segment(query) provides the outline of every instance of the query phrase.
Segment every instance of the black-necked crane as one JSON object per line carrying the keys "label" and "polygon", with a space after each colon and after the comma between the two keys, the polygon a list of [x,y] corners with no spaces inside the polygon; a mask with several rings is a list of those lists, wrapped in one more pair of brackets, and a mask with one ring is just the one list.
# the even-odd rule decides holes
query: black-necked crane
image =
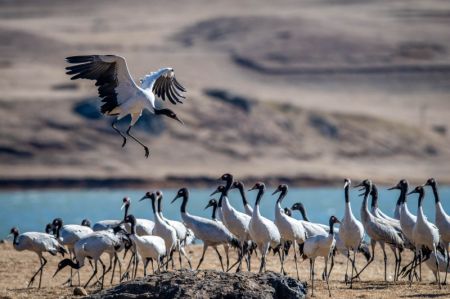
{"label": "black-necked crane", "polygon": [[141,201],[145,199],[150,199],[154,216],[155,225],[153,229],[153,235],[159,236],[164,239],[166,248],[166,270],[169,262],[172,258],[173,252],[176,248],[178,239],[177,238],[177,234],[175,229],[169,224],[161,218],[157,210],[156,203],[157,200],[155,192],[148,192],[139,200]]}
{"label": "black-necked crane", "polygon": [[350,282],[350,288],[352,288],[353,276],[353,270],[355,269],[356,257],[356,253],[362,242],[365,234],[364,228],[362,224],[353,214],[351,206],[350,199],[349,190],[351,183],[350,179],[345,179],[344,183],[345,203],[345,207],[344,216],[341,222],[339,233],[340,240],[342,240],[344,246],[347,250],[347,264],[345,276],[345,281],[348,282],[348,262],[350,259],[350,251],[353,251],[352,272]]}
{"label": "black-necked crane", "polygon": [[39,280],[39,289],[41,285],[43,269],[47,263],[47,261],[43,255],[44,252],[47,252],[54,256],[58,253],[60,253],[64,256],[67,252],[65,248],[61,245],[59,243],[55,237],[49,234],[40,232],[28,232],[21,234],[19,232],[19,228],[14,227],[9,231],[13,236],[13,246],[15,250],[19,251],[23,251],[25,250],[34,252],[38,255],[40,263],[40,267],[34,274],[28,284],[28,288],[32,285],[38,273],[40,273]]}
{"label": "black-necked crane", "polygon": [[163,115],[183,123],[171,109],[158,109],[155,103],[155,98],[158,97],[165,101],[166,97],[173,104],[182,103],[184,96],[180,93],[186,91],[184,87],[179,83],[175,77],[173,68],[169,67],[162,68],[145,76],[141,81],[140,87],[135,83],[129,72],[126,61],[123,57],[115,55],[86,55],[67,57],[66,61],[72,65],[66,67],[66,74],[71,75],[71,80],[80,79],[84,79],[95,80],[99,95],[102,100],[101,112],[105,115],[117,117],[112,123],[113,129],[122,136],[123,140],[122,147],[126,145],[127,137],[116,126],[116,121],[121,119],[128,115],[131,115],[131,119],[126,135],[133,139],[143,147],[145,151],[145,157],[149,156],[149,148],[129,132],[141,116],[144,109],[148,110],[155,115]]}
{"label": "black-necked crane", "polygon": [[[310,259],[310,271],[312,282],[312,292],[311,296],[314,297],[314,277],[315,259],[318,257],[323,257],[325,265],[325,273],[327,273],[327,266],[329,257],[331,253],[332,248],[335,242],[334,235],[334,229],[333,227],[335,223],[341,223],[335,216],[331,216],[329,220],[329,230],[327,236],[321,235],[317,235],[306,239],[304,243],[303,251],[303,255],[304,259]],[[329,287],[328,274],[325,279],[327,284],[329,295],[331,298],[331,292]]]}
{"label": "black-necked crane", "polygon": [[[87,235],[92,233],[94,231],[89,227],[84,225],[68,224],[64,225],[62,218],[55,218],[52,223],[53,228],[53,232],[56,237],[61,244],[67,247],[69,253],[70,259],[74,254],[74,246],[77,241],[83,237]],[[67,282],[72,287],[72,278],[73,274],[71,267],[70,276]],[[80,283],[79,273],[77,270],[78,276],[78,282]]]}
{"label": "black-necked crane", "polygon": [[282,262],[281,254],[279,248],[281,244],[281,236],[279,231],[275,223],[261,215],[260,210],[260,202],[264,194],[265,190],[265,184],[261,182],[257,182],[249,191],[254,190],[258,191],[252,216],[249,225],[249,230],[250,236],[252,241],[256,243],[259,250],[261,254],[261,263],[259,271],[260,273],[266,270],[266,256],[269,248],[278,249],[278,253],[280,258],[280,262]]}
{"label": "black-necked crane", "polygon": [[[186,226],[182,223],[180,221],[170,220],[164,217],[162,213],[162,206],[163,192],[159,190],[155,192],[156,194],[158,205],[157,209],[160,217],[171,226],[175,229],[177,237],[177,243],[175,249],[179,254],[179,258],[180,268],[182,268],[182,259],[181,254],[185,257],[188,262],[190,269],[192,269],[191,261],[189,257],[186,253],[184,249],[187,240],[188,234],[188,230]],[[173,259],[172,260],[172,266],[174,266]]]}
{"label": "black-necked crane", "polygon": [[[103,290],[104,278],[111,268],[112,260],[116,255],[117,252],[124,248],[124,244],[126,236],[122,234],[115,234],[109,231],[97,231],[86,236],[77,241],[74,246],[74,250],[76,262],[71,259],[64,259],[59,263],[56,271],[53,276],[56,276],[59,271],[68,266],[77,270],[84,266],[86,258],[94,260],[94,270],[91,276],[84,286],[86,288],[98,271],[98,261],[102,266],[103,273],[99,280],[101,280],[101,287]],[[110,267],[107,269],[101,258],[102,253],[108,254],[110,259]]]}
{"label": "black-necked crane", "polygon": [[175,202],[178,198],[182,198],[182,203],[180,209],[181,216],[186,226],[194,232],[195,236],[203,242],[203,251],[198,265],[196,269],[198,270],[203,261],[206,250],[210,246],[214,248],[219,258],[223,271],[224,269],[222,259],[217,247],[224,244],[229,244],[234,247],[238,247],[240,245],[239,241],[221,222],[208,219],[190,214],[186,209],[189,198],[189,192],[187,188],[181,188],[171,203]]}
{"label": "black-necked crane", "polygon": [[222,215],[222,221],[223,223],[233,235],[237,237],[241,243],[237,271],[241,271],[242,259],[247,256],[246,260],[247,262],[249,272],[250,270],[250,255],[247,255],[246,251],[248,246],[248,241],[250,241],[249,226],[250,221],[251,217],[246,214],[239,211],[234,208],[230,203],[228,197],[228,192],[232,186],[233,180],[233,176],[227,173],[223,175],[220,178],[226,182],[225,186],[221,185],[217,187],[217,188],[211,195],[218,193],[220,193],[220,197],[219,199],[218,206],[221,211]]}
{"label": "black-necked crane", "polygon": [[[216,214],[217,209],[218,205],[218,201],[215,199],[210,199],[208,202],[207,207],[206,205],[205,210],[210,207],[212,207],[212,212],[211,219],[215,221],[220,222],[223,226],[223,223],[219,220],[217,219]],[[228,243],[224,243],[223,245],[226,257],[226,267],[227,271],[230,270],[229,267],[229,247],[230,247]]]}
{"label": "black-necked crane", "polygon": [[[422,246],[430,250],[434,253],[436,265],[438,268],[439,264],[437,258],[437,248],[440,240],[439,231],[433,224],[429,222],[424,214],[422,206],[423,201],[425,194],[423,186],[418,186],[407,194],[412,194],[417,193],[419,196],[418,200],[417,221],[413,229],[413,239],[416,247],[416,251],[415,256],[419,255],[419,268],[421,263],[422,251]],[[438,271],[436,279],[440,289],[441,285],[439,272]]]}
{"label": "black-necked crane", "polygon": [[[306,233],[301,221],[299,221],[285,214],[284,210],[281,207],[282,201],[286,196],[288,191],[288,187],[286,184],[282,184],[273,192],[272,196],[279,192],[281,192],[276,202],[275,207],[275,220],[274,222],[278,229],[281,236],[282,243],[282,247],[285,248],[285,242],[287,241],[292,242],[294,250],[294,258],[296,269],[297,275],[297,279],[299,279],[299,276],[297,260],[296,247],[302,245],[306,239]],[[284,263],[285,255],[284,249],[282,252],[281,269],[284,274]]]}
{"label": "black-necked crane", "polygon": [[[362,187],[364,191],[363,196],[363,201],[361,207],[361,221],[367,234],[371,239],[372,254],[371,258],[363,268],[352,279],[359,277],[362,272],[373,262],[375,255],[375,246],[377,242],[380,244],[384,255],[384,261],[385,269],[384,273],[385,281],[387,281],[387,258],[385,250],[385,244],[389,245],[394,253],[397,262],[398,261],[396,249],[403,249],[405,245],[405,240],[402,231],[396,227],[389,224],[386,220],[376,217],[370,213],[368,206],[368,198],[372,188],[372,182],[367,179],[354,188]],[[395,269],[397,273],[398,265],[396,262]]]}
{"label": "black-necked crane", "polygon": [[[413,249],[412,241],[405,235],[401,227],[400,221],[396,219],[390,217],[383,213],[378,207],[378,190],[375,184],[372,184],[372,187],[370,193],[372,199],[371,206],[371,212],[373,216],[379,219],[384,220],[387,224],[392,226],[403,235],[402,237],[405,241],[405,248]],[[403,248],[395,248],[391,246],[392,250],[394,250],[395,259],[396,259],[394,275],[394,281],[398,281],[398,276],[400,273],[400,268],[402,257]]]}
{"label": "black-necked crane", "polygon": [[442,206],[440,199],[436,180],[433,178],[429,178],[424,186],[430,186],[432,189],[435,201],[435,224],[439,230],[440,236],[440,240],[445,250],[447,265],[445,272],[444,284],[446,284],[448,269],[449,271],[449,261],[450,261],[448,248],[450,243],[450,217],[445,211]]}
{"label": "black-necked crane", "polygon": [[166,251],[165,242],[161,237],[152,235],[140,236],[136,234],[136,219],[133,215],[129,215],[125,217],[124,222],[130,224],[131,230],[130,238],[136,246],[138,254],[144,261],[144,277],[147,276],[147,268],[149,261],[152,261],[152,268],[153,266],[153,260],[157,261],[158,273],[160,271],[164,256],[166,255]]}

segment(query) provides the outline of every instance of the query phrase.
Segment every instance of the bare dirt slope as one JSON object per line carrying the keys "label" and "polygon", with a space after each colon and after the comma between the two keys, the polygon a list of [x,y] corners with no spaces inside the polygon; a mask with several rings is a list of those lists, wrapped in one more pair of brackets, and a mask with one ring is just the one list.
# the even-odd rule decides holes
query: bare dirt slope
{"label": "bare dirt slope", "polygon": [[[358,178],[368,177],[385,182],[405,176],[411,180],[419,181],[432,175],[450,183],[447,161],[450,156],[448,129],[450,122],[449,80],[450,74],[450,5],[445,1],[285,1],[274,3],[270,1],[151,1],[39,1],[0,1],[0,177],[4,184],[8,179],[49,178],[59,179],[112,178],[166,179],[170,177],[214,177],[227,170],[241,176],[307,178],[330,181],[346,176]],[[110,121],[97,114],[96,90],[92,82],[72,81],[64,74],[64,56],[93,53],[116,53],[127,57],[130,70],[136,79],[150,71],[166,65],[174,66],[178,77],[189,91],[185,104],[174,107],[186,126],[148,116],[143,118],[136,132],[151,147],[151,159],[144,160],[141,148],[131,143],[124,149],[120,148],[121,140],[109,127]]]}

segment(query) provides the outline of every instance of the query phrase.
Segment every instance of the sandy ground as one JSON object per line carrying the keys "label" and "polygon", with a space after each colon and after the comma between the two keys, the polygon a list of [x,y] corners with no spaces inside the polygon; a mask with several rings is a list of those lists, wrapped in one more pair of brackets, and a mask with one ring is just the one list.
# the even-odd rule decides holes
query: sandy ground
{"label": "sandy ground", "polygon": [[[411,287],[403,280],[395,284],[391,281],[387,282],[383,282],[383,264],[379,249],[377,246],[376,258],[373,264],[362,274],[360,282],[355,282],[352,290],[343,283],[346,263],[342,255],[337,256],[330,283],[332,295],[336,298],[450,298],[450,288],[444,285],[440,291],[434,283],[434,277],[431,271],[425,266],[423,270],[423,283],[416,283]],[[68,278],[69,270],[64,268],[55,278],[51,278],[61,257],[48,257],[49,262],[43,276],[43,287],[39,290],[35,288],[26,288],[32,272],[39,266],[36,256],[32,253],[26,252],[16,252],[10,244],[1,244],[0,249],[0,298],[70,298],[74,289],[60,285]],[[220,269],[220,264],[215,253],[210,248],[206,255],[202,268],[209,269]],[[316,284],[316,291],[315,295],[319,298],[328,298],[326,286],[319,277]],[[201,254],[201,245],[192,245],[188,250],[195,266],[198,262]],[[301,280],[309,280],[309,262],[304,260],[299,266]],[[270,256],[268,260],[267,270],[278,271],[279,265],[277,257]],[[295,277],[295,266],[292,256],[286,261],[288,275]],[[82,284],[90,275],[89,266],[80,271]],[[389,252],[388,259],[388,275],[391,280],[393,255]],[[323,260],[316,260],[316,272],[320,273],[323,268]],[[359,270],[364,264],[366,260],[360,255],[357,259]],[[258,268],[259,260],[253,257],[252,264],[253,272]],[[404,263],[411,258],[411,254],[407,252],[404,256]],[[88,287],[88,293],[96,292],[96,287]],[[236,256],[234,252],[230,260],[235,261]],[[141,267],[137,276],[143,276]],[[110,279],[109,273],[107,279],[108,283]],[[109,287],[109,283],[105,287]]]}

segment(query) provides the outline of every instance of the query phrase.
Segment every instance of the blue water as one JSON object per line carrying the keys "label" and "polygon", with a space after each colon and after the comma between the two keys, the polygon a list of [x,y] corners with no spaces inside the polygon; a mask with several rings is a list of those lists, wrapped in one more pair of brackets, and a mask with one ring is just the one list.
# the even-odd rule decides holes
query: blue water
{"label": "blue water", "polygon": [[[21,231],[43,231],[46,224],[56,217],[62,217],[65,223],[80,223],[82,219],[87,218],[93,223],[99,220],[108,219],[121,219],[124,215],[120,209],[123,196],[130,196],[132,200],[130,212],[140,218],[146,218],[153,219],[149,200],[141,202],[137,201],[144,195],[145,190],[126,189],[118,190],[111,190],[96,189],[92,190],[39,190],[17,191],[0,191],[0,239],[7,236],[11,227],[18,226]],[[290,188],[288,195],[282,205],[291,207],[293,203],[300,201],[304,204],[311,220],[315,222],[327,223],[329,215],[335,215],[339,218],[343,217],[344,199],[343,188]],[[188,210],[191,214],[210,217],[211,210],[204,210],[212,190],[202,189],[191,189]],[[180,209],[181,199],[173,204],[169,203],[174,197],[177,190],[164,190],[163,212],[168,219],[180,219]],[[392,215],[396,200],[398,196],[399,191],[389,191],[380,187],[379,207],[388,215]],[[261,207],[261,213],[270,219],[274,219],[274,206],[277,196],[270,196],[274,188],[269,188],[262,200]],[[427,188],[427,192],[424,204],[424,210],[429,219],[434,222],[434,202],[431,191]],[[441,200],[445,210],[450,213],[450,186],[440,188]],[[359,209],[363,198],[357,196],[357,191],[352,189],[351,198],[354,213],[359,219]],[[242,211],[242,202],[238,191],[231,191],[230,196],[231,205]],[[416,214],[417,200],[417,195],[410,195],[409,200],[409,209]],[[248,192],[248,198],[253,205],[257,191]],[[299,218],[300,214],[295,210],[294,217]]]}

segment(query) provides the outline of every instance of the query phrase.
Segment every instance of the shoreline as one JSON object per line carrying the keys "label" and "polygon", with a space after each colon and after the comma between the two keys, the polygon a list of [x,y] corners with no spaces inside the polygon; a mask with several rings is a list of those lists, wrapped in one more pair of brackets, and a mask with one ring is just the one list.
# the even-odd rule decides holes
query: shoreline
{"label": "shoreline", "polygon": [[[218,179],[213,177],[203,176],[190,177],[169,176],[160,179],[129,177],[109,177],[102,178],[98,177],[76,178],[65,177],[61,178],[0,178],[0,190],[39,189],[78,189],[101,188],[111,189],[132,188],[178,188],[184,185],[197,188],[209,188],[218,184]],[[242,178],[243,183],[250,184],[256,181],[261,181],[271,185],[277,185],[281,183],[285,183],[293,187],[329,187],[340,186],[344,178],[332,177],[320,177],[302,175],[289,177],[281,176],[251,177]],[[397,182],[389,178],[381,179],[375,178],[378,184],[388,186]],[[439,179],[440,185],[450,185],[450,181]],[[420,181],[411,180],[410,184],[420,184]],[[358,181],[365,178],[352,178],[353,180]]]}

